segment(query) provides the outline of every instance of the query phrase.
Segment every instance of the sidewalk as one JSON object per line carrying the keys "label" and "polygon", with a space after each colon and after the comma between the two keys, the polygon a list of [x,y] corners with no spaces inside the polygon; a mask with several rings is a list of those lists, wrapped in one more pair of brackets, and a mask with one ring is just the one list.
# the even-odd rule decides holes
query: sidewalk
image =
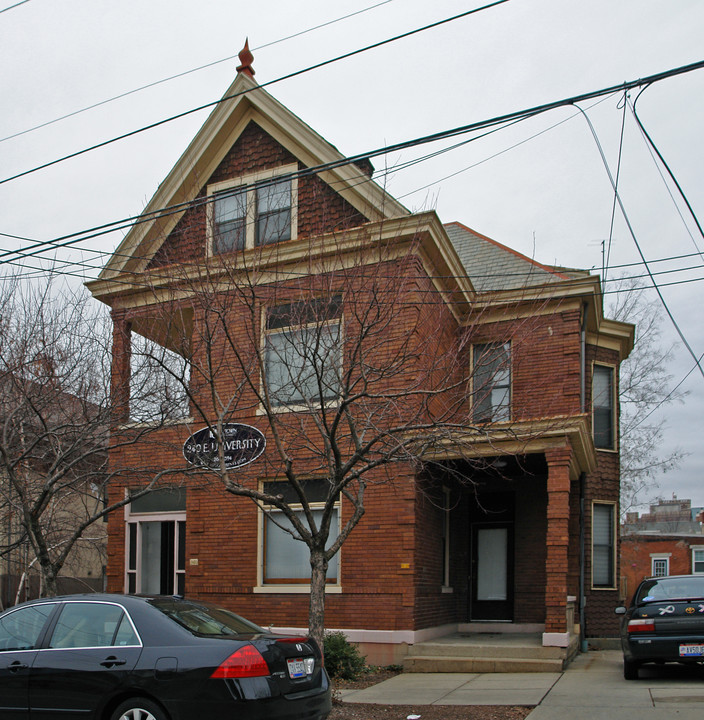
{"label": "sidewalk", "polygon": [[562,720],[568,713],[571,720],[668,720],[700,720],[704,715],[704,669],[683,667],[675,665],[642,670],[639,681],[625,681],[622,674],[622,657],[620,651],[593,651],[578,656],[564,673],[498,673],[494,674],[444,673],[405,673],[366,689],[340,691],[343,702],[354,703],[437,705],[535,705],[529,720]]}

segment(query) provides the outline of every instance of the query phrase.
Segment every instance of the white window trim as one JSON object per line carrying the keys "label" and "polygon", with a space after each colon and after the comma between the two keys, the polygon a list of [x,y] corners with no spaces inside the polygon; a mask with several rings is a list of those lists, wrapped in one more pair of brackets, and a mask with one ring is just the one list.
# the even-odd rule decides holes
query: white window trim
{"label": "white window trim", "polygon": [[[129,591],[129,572],[135,572],[135,594],[142,593],[141,584],[142,565],[141,552],[136,552],[136,565],[134,569],[129,568],[129,544],[130,538],[129,525],[133,524],[137,525],[136,539],[137,547],[141,549],[142,539],[142,531],[141,524],[147,522],[167,522],[172,521],[176,523],[176,529],[178,533],[178,522],[187,522],[186,511],[174,511],[139,513],[130,512],[130,503],[124,506],[125,527],[124,548],[124,566],[123,591],[126,595]],[[174,582],[177,575],[185,575],[185,570],[178,570],[178,544],[177,540],[174,544]]]}
{"label": "white window trim", "polygon": [[[257,573],[257,585],[252,588],[253,594],[310,594],[310,583],[305,582],[292,584],[274,583],[266,584],[264,577],[265,549],[265,533],[266,511],[264,507],[258,506],[258,513]],[[337,579],[335,583],[326,583],[325,594],[342,594],[341,578],[342,572],[342,560],[338,550],[338,566]],[[338,535],[342,526],[342,512],[341,501],[339,498],[335,504],[337,511]],[[311,510],[320,510],[324,508],[325,502],[316,502],[309,504]],[[293,503],[290,507],[294,510],[299,510],[303,507]]]}
{"label": "white window trim", "polygon": [[670,575],[670,563],[671,553],[650,553],[651,563],[651,576],[655,578],[655,561],[659,561],[666,560],[666,570],[665,575]]}
{"label": "white window trim", "polygon": [[609,363],[593,361],[591,379],[592,377],[591,406],[592,438],[594,439],[594,392],[593,388],[594,376],[594,371],[596,367],[609,368],[612,372],[612,386],[611,409],[613,434],[612,443],[612,447],[608,448],[604,447],[594,447],[599,452],[604,452],[617,453],[619,450],[619,429],[617,409],[618,399],[618,382],[619,378],[617,366]]}
{"label": "white window trim", "polygon": [[291,164],[247,174],[208,185],[207,190],[208,201],[206,207],[206,256],[218,258],[219,254],[213,252],[214,244],[214,195],[224,191],[247,186],[245,249],[250,249],[255,247],[257,213],[256,212],[256,183],[285,175],[291,175],[291,240],[296,240],[298,231],[297,221],[298,191],[297,164]]}
{"label": "white window trim", "polygon": [[[321,403],[270,405],[269,412],[276,414],[290,412],[305,412],[322,408],[329,409],[335,408],[340,404],[339,396]],[[260,325],[261,329],[260,342],[260,350],[261,356],[264,360],[262,364],[262,377],[260,377],[260,395],[264,397],[263,375],[266,371],[266,347],[268,334],[280,332],[282,328],[267,330],[267,313],[270,308],[277,305],[268,305],[261,308]],[[343,378],[344,366],[345,331],[344,312],[341,310],[339,317],[321,322],[320,326],[339,324],[340,357],[339,362],[339,377]],[[313,322],[288,327],[302,328],[311,327],[315,328],[317,324]],[[263,415],[268,414],[261,402],[257,410],[257,415]]]}
{"label": "white window trim", "polygon": [[[618,540],[617,535],[617,504],[612,501],[608,501],[594,500],[592,503],[590,540],[591,550],[591,591],[611,591],[617,589],[618,576],[617,553]],[[609,586],[599,585],[594,585],[594,510],[595,506],[609,506],[613,509],[611,517],[613,538],[612,546],[612,566],[613,570],[612,577],[613,584]]]}
{"label": "white window trim", "polygon": [[704,545],[690,545],[691,557],[691,570],[692,574],[697,574],[701,575],[704,574],[704,571],[696,572],[695,569],[695,551],[704,552]]}

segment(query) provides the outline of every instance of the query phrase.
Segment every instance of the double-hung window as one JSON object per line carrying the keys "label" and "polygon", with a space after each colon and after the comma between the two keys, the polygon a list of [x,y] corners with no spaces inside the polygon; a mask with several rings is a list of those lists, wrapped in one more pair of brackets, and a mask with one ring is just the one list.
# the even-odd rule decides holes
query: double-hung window
{"label": "double-hung window", "polygon": [[[263,553],[261,568],[262,585],[292,585],[309,584],[311,575],[310,554],[307,544],[297,536],[292,523],[283,512],[273,507],[264,507],[262,519]],[[327,481],[322,479],[311,479],[303,483],[303,488],[316,528],[320,528],[329,486]],[[306,527],[307,521],[298,497],[290,484],[280,481],[264,482],[264,491],[269,494],[281,495]],[[331,520],[329,537],[326,544],[327,548],[336,540],[339,533],[340,512],[338,495]],[[339,582],[338,554],[329,560],[326,582],[333,585]]]}
{"label": "double-hung window", "polygon": [[656,577],[664,577],[669,575],[669,554],[655,554],[651,556],[651,576]]}
{"label": "double-hung window", "polygon": [[692,574],[704,574],[704,547],[698,546],[700,547],[692,547]]}
{"label": "double-hung window", "polygon": [[615,369],[608,366],[594,365],[592,386],[593,430],[595,448],[611,450],[615,448],[615,411],[614,391],[615,385],[614,381]]}
{"label": "double-hung window", "polygon": [[242,189],[235,189],[229,191],[225,190],[216,194],[213,203],[213,254],[220,254],[244,249],[246,241],[247,217],[247,191]]}
{"label": "double-hung window", "polygon": [[502,343],[495,342],[484,344],[473,345],[473,375],[472,414],[474,422],[497,422],[510,420],[511,414],[511,347],[510,342]]}
{"label": "double-hung window", "polygon": [[615,505],[611,503],[594,503],[592,513],[592,586],[596,588],[615,588]]}
{"label": "double-hung window", "polygon": [[342,361],[342,345],[341,326],[342,304],[340,295],[329,298],[318,298],[270,307],[266,311],[264,346],[265,381],[270,404],[275,407],[319,406],[335,400],[339,396]]}
{"label": "double-hung window", "polygon": [[296,208],[297,200],[297,180],[295,176],[296,164],[269,171],[265,171],[209,185],[208,230],[212,255],[217,255],[294,239],[297,234]]}

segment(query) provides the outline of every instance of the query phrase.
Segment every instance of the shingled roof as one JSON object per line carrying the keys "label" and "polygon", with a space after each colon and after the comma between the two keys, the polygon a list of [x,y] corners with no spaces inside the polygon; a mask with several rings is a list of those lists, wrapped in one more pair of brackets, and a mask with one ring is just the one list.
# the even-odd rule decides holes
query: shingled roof
{"label": "shingled roof", "polygon": [[548,266],[531,259],[526,256],[474,231],[458,222],[453,222],[444,225],[446,231],[457,252],[471,282],[477,292],[512,290],[528,287],[542,286],[589,275],[589,272]]}

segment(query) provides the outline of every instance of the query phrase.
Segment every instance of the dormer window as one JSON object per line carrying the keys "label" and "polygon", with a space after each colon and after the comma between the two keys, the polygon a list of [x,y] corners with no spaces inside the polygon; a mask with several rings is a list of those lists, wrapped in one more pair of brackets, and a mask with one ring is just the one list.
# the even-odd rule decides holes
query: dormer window
{"label": "dormer window", "polygon": [[208,187],[208,193],[211,198],[207,211],[209,246],[211,254],[216,255],[295,239],[297,234],[296,208],[297,200],[297,178],[290,176],[298,170],[295,164],[214,184]]}

